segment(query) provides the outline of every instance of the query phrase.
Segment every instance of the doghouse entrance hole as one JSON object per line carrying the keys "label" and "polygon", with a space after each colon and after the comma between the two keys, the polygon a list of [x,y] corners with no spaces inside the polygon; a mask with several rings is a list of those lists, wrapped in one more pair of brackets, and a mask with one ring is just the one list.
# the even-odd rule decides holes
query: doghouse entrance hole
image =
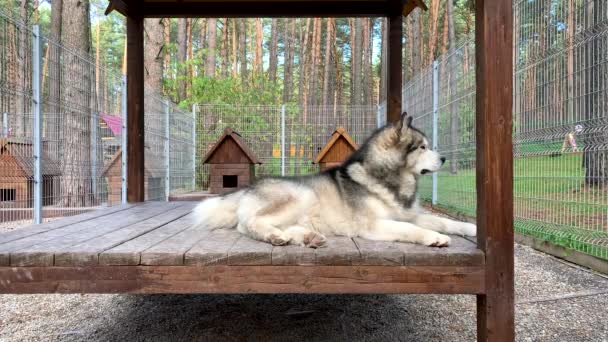
{"label": "doghouse entrance hole", "polygon": [[238,185],[238,176],[236,175],[224,175],[223,178],[223,188],[236,188]]}

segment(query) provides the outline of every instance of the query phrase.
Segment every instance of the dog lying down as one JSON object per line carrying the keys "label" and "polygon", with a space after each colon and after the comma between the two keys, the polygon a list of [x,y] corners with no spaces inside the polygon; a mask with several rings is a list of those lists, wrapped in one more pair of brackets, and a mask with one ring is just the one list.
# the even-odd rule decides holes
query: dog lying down
{"label": "dog lying down", "polygon": [[476,236],[475,224],[460,222],[424,213],[418,206],[416,195],[418,178],[423,175],[438,171],[445,161],[437,152],[430,150],[426,136],[411,125],[412,119],[404,113],[399,121],[379,129],[341,166],[312,176],[261,179],[253,185],[235,192],[201,202],[195,209],[197,225],[208,229],[233,228],[250,237],[276,245],[294,244],[315,248],[324,246],[328,236],[337,235],[362,238],[372,240],[408,242],[437,247],[450,245],[450,237],[444,234]]}

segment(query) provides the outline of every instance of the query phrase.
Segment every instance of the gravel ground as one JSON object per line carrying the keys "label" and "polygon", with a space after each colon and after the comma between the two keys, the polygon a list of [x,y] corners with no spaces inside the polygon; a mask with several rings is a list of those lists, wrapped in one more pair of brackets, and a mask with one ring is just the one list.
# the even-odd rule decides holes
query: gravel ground
{"label": "gravel ground", "polygon": [[[7,341],[231,341],[260,340],[293,341],[298,340],[321,341],[471,341],[475,339],[475,296],[461,295],[246,295],[0,295],[0,341]],[[570,266],[554,258],[524,246],[516,245],[516,332],[518,341],[608,341],[608,279]],[[571,298],[557,298],[566,295],[603,290],[607,293]]]}

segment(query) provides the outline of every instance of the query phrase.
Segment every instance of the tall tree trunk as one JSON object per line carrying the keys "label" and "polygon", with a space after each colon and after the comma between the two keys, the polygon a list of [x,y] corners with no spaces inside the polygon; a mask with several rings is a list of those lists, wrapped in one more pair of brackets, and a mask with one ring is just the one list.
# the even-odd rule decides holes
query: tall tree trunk
{"label": "tall tree trunk", "polygon": [[[269,79],[271,83],[276,84],[277,73],[278,61],[278,51],[279,21],[277,18],[273,18],[271,24],[271,33],[269,49],[269,67],[268,71]],[[287,37],[284,39],[288,39],[292,37]]]}
{"label": "tall tree trunk", "polygon": [[223,18],[221,45],[221,51],[220,56],[221,54],[222,76],[227,79],[230,75],[230,71],[229,73],[230,68],[229,47],[229,27],[228,18]]}
{"label": "tall tree trunk", "polygon": [[283,80],[284,84],[283,95],[283,102],[287,103],[291,102],[292,98],[293,82],[294,64],[295,50],[295,41],[296,33],[295,29],[296,25],[296,19],[292,18],[285,19],[285,35],[284,64],[284,75]]}
{"label": "tall tree trunk", "polygon": [[216,53],[217,31],[217,19],[213,18],[209,18],[207,22],[207,28],[208,32],[207,45],[208,43],[207,51],[206,74],[207,76],[212,78],[215,77],[216,61]]}
{"label": "tall tree trunk", "polygon": [[[383,103],[386,99],[387,65],[387,25],[387,21],[385,18],[381,18],[381,30],[380,65],[379,88],[378,101],[379,104]],[[407,81],[407,67],[404,67],[403,81]],[[407,43],[409,42],[409,34],[406,43],[406,54],[405,52],[404,57],[407,55],[408,47]],[[409,19],[406,24],[409,28]],[[407,66],[406,62],[403,64]]]}
{"label": "tall tree trunk", "polygon": [[318,85],[320,58],[321,50],[322,18],[313,18],[313,28],[311,65],[310,74],[310,82],[308,83],[309,89],[308,93],[309,95],[309,99],[308,103],[312,106],[315,106],[317,104],[318,92]]}
{"label": "tall tree trunk", "polygon": [[[28,127],[27,112],[26,98],[22,94],[26,94],[27,74],[26,68],[27,62],[27,53],[31,50],[28,49],[30,42],[28,38],[27,30],[18,30],[18,37],[17,54],[16,59],[17,63],[16,84],[15,82],[16,90],[16,110],[14,114],[16,119],[15,130],[14,132],[16,136],[23,137],[31,131]],[[24,22],[26,26],[29,25],[28,15],[27,10],[29,6],[29,0],[20,0],[20,21]]]}
{"label": "tall tree trunk", "polygon": [[439,15],[439,10],[440,0],[432,0],[431,5],[430,11],[429,26],[429,40],[428,57],[427,61],[425,65],[431,65],[435,58],[435,53],[437,42],[437,30]]}
{"label": "tall tree trunk", "polygon": [[164,38],[165,28],[163,23],[163,19],[157,18],[149,18],[144,21],[145,34],[144,55],[145,83],[152,91],[158,95],[163,95],[163,61],[164,57],[163,53],[164,47]]}
{"label": "tall tree trunk", "polygon": [[238,68],[239,70],[238,63],[237,54],[238,50],[237,39],[237,34],[239,29],[238,26],[238,21],[241,19],[232,19],[232,48],[233,70],[233,77],[236,78],[238,77]]}
{"label": "tall tree trunk", "polygon": [[187,73],[188,71],[187,78],[187,84],[186,82],[187,90],[187,97],[191,97],[192,93],[192,89],[193,81],[195,77],[195,72],[194,67],[192,62],[193,58],[193,33],[192,35],[193,29],[193,19],[188,17],[187,22],[187,60],[188,64]]}
{"label": "tall tree trunk", "polygon": [[62,102],[78,104],[75,106],[64,106],[62,113],[65,123],[64,127],[67,133],[63,141],[64,147],[61,188],[62,205],[67,207],[78,206],[88,206],[90,202],[91,186],[90,181],[91,177],[90,152],[91,141],[90,136],[90,114],[82,111],[90,109],[90,98],[87,94],[91,88],[91,81],[90,74],[83,71],[83,62],[80,58],[80,54],[88,55],[90,51],[90,39],[89,4],[88,0],[64,0],[63,9],[62,43],[72,47],[79,55],[73,54],[67,54],[63,56],[63,75],[71,75],[62,80]]}
{"label": "tall tree trunk", "polygon": [[420,9],[414,9],[410,16],[411,20],[411,30],[412,34],[410,48],[412,52],[412,58],[411,65],[412,65],[410,77],[416,75],[421,70],[423,66],[422,59],[422,52],[421,47],[422,41],[422,31],[421,29],[422,21],[420,17]]}
{"label": "tall tree trunk", "polygon": [[[450,115],[450,133],[452,149],[453,149],[450,160],[450,171],[452,174],[456,174],[458,169],[458,153],[456,149],[459,143],[459,119],[457,103],[453,97],[451,100],[449,115]],[[456,43],[454,21],[454,11],[453,0],[447,0],[446,15],[447,17],[449,48],[451,49],[455,49]],[[451,94],[456,90],[456,77],[454,74],[458,70],[448,70],[448,93]]]}
{"label": "tall tree trunk", "polygon": [[254,74],[259,75],[263,74],[263,40],[264,36],[263,23],[261,18],[257,18],[255,21],[256,27],[255,53],[255,60],[253,68],[254,70]]}
{"label": "tall tree trunk", "polygon": [[362,100],[361,104],[366,105],[373,105],[373,96],[374,90],[372,72],[372,59],[371,61],[372,53],[372,21],[368,18],[362,18],[362,49],[361,47],[362,55],[361,69],[362,75]]}
{"label": "tall tree trunk", "polygon": [[362,18],[353,18],[351,22],[352,31],[351,32],[354,36],[351,40],[351,84],[351,105],[356,106],[362,104],[362,90],[361,92],[362,84],[362,37],[363,33],[362,26]]}
{"label": "tall tree trunk", "polygon": [[335,67],[335,42],[336,38],[335,29],[335,18],[327,18],[326,31],[325,54],[324,71],[322,93],[322,103],[323,107],[329,107],[333,106],[334,102],[335,73],[334,71]]}
{"label": "tall tree trunk", "polygon": [[298,59],[300,69],[299,92],[300,102],[303,106],[303,124],[307,124],[308,105],[308,89],[307,85],[309,80],[310,74],[309,72],[310,68],[310,61],[311,59],[308,52],[310,41],[310,30],[311,18],[307,18],[304,30],[300,26],[300,55]]}
{"label": "tall tree trunk", "polygon": [[243,83],[246,84],[248,78],[247,65],[247,19],[241,18],[243,19],[238,19],[239,28],[238,31],[239,46],[238,47],[239,52],[240,68],[240,73]]}
{"label": "tall tree trunk", "polygon": [[[171,42],[171,20],[172,19],[168,18],[163,19],[164,23],[164,74],[166,78],[171,79],[171,54],[169,49]],[[125,45],[126,47],[126,42]]]}
{"label": "tall tree trunk", "polygon": [[[62,145],[60,141],[62,127],[59,113],[61,109],[59,105],[61,97],[61,77],[62,73],[60,61],[62,56],[60,56],[61,50],[58,44],[48,44],[48,56],[47,63],[49,63],[48,70],[49,77],[48,98],[48,108],[46,120],[46,125],[44,125],[45,136],[48,141],[48,148],[54,156],[60,158],[62,153],[60,149]],[[61,42],[63,2],[63,0],[53,0],[51,4],[51,38],[56,42]]]}
{"label": "tall tree trunk", "polygon": [[185,64],[187,57],[187,50],[188,30],[187,19],[183,18],[178,18],[178,32],[177,37],[178,51],[177,60],[178,64],[177,69],[178,73],[177,82],[177,88],[178,92],[177,101],[175,101],[179,103],[187,97],[187,89],[186,85],[187,79],[187,71],[188,69]]}

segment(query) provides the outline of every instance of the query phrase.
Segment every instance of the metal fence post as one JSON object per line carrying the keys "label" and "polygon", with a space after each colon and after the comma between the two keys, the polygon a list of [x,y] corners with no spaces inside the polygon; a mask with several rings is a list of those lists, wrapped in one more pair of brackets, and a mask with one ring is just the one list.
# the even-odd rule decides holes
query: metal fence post
{"label": "metal fence post", "polygon": [[281,175],[285,177],[285,124],[286,107],[284,103],[281,108]]}
{"label": "metal fence post", "polygon": [[[433,125],[432,142],[433,146],[432,147],[435,152],[438,148],[438,122],[439,100],[439,62],[435,60],[433,63],[433,110],[432,127]],[[438,200],[438,193],[437,189],[438,185],[438,176],[436,172],[432,176],[432,205],[436,205]]]}
{"label": "metal fence post", "polygon": [[92,113],[91,122],[91,157],[91,181],[93,197],[96,202],[98,199],[98,177],[97,173],[98,151],[98,137],[99,117],[99,113]]}
{"label": "metal fence post", "polygon": [[193,122],[192,123],[192,191],[196,191],[196,151],[197,153],[196,144],[196,123],[197,119],[196,110],[196,104],[193,104],[192,111]]}
{"label": "metal fence post", "polygon": [[169,202],[170,188],[170,110],[169,101],[165,99],[165,200]]}
{"label": "metal fence post", "polygon": [[34,169],[34,211],[33,215],[35,224],[42,224],[42,198],[43,194],[42,189],[43,185],[42,174],[42,115],[41,107],[42,105],[41,98],[41,70],[40,66],[41,62],[41,43],[38,24],[33,26],[32,65],[32,92],[33,98],[32,103],[33,117]]}
{"label": "metal fence post", "polygon": [[122,204],[127,204],[127,165],[128,161],[127,156],[127,96],[127,78],[128,77],[124,76],[122,82],[122,98],[121,102],[122,120],[122,139],[121,143],[122,155],[122,162],[121,185],[121,200]]}

